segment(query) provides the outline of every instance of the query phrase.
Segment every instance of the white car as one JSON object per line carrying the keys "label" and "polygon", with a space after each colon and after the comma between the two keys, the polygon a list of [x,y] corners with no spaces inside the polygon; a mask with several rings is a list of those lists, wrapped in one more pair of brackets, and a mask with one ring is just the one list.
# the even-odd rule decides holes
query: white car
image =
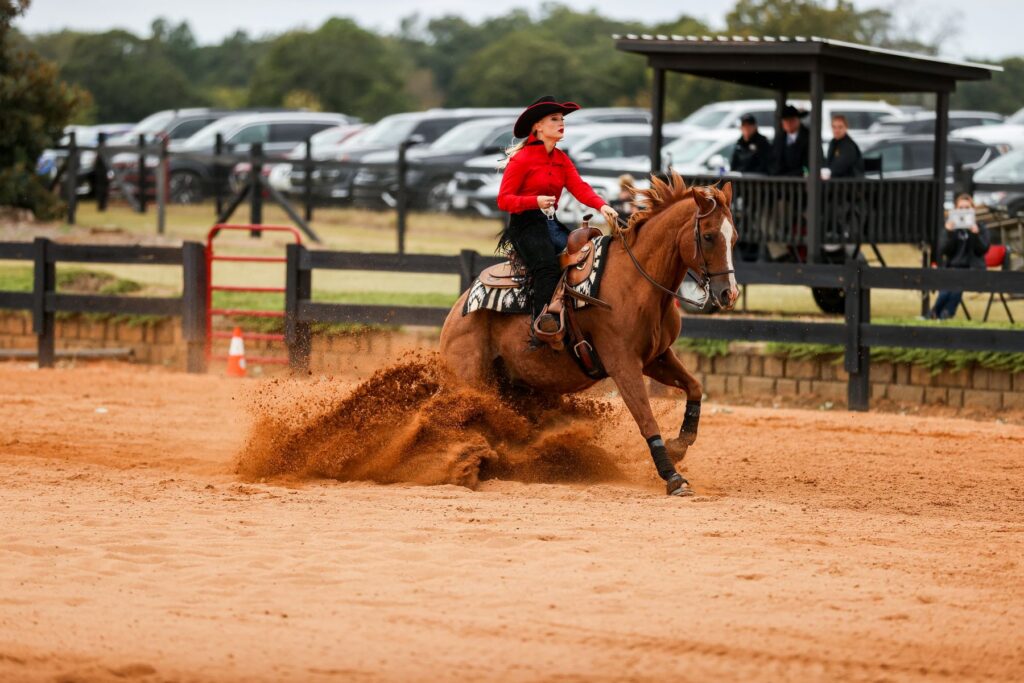
{"label": "white car", "polygon": [[1004,153],[1012,149],[1024,149],[1024,108],[1021,108],[1001,124],[995,125],[972,126],[959,129],[950,134],[950,138],[970,139],[997,146]]}
{"label": "white car", "polygon": [[[706,105],[698,109],[676,125],[683,134],[708,129],[727,129],[738,130],[741,117],[747,114],[753,115],[762,133],[767,135],[766,131],[774,129],[776,102],[770,99],[756,99],[720,102]],[[831,115],[842,114],[846,116],[850,133],[854,135],[866,131],[871,125],[885,117],[902,115],[901,109],[883,101],[851,100],[836,100],[828,99],[823,101],[822,140],[831,140]],[[807,100],[790,99],[789,103],[803,110],[808,110],[811,103]]]}

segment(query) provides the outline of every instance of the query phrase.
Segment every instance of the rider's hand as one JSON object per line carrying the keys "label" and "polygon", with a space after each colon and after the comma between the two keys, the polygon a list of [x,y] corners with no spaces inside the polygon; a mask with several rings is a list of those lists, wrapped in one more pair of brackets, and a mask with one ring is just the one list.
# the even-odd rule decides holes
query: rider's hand
{"label": "rider's hand", "polygon": [[548,209],[554,206],[556,198],[553,196],[540,195],[536,197],[538,205],[541,210]]}
{"label": "rider's hand", "polygon": [[949,231],[953,231],[954,229],[954,223],[951,219],[945,223],[945,228]]}
{"label": "rider's hand", "polygon": [[609,205],[605,204],[601,209],[601,212],[608,224],[612,226],[617,224],[619,215],[617,211]]}

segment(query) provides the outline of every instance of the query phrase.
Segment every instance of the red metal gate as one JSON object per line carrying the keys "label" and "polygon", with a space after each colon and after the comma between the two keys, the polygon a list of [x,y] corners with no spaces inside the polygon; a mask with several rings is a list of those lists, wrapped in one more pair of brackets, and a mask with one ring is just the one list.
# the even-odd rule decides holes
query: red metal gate
{"label": "red metal gate", "polygon": [[[215,254],[214,241],[218,234],[225,231],[266,232],[282,232],[291,234],[294,238],[295,243],[301,244],[301,236],[298,230],[290,226],[254,225],[235,225],[219,224],[212,227],[208,233],[206,247],[206,261],[208,289],[207,294],[207,322],[206,355],[208,360],[227,360],[227,355],[214,356],[212,352],[213,340],[219,338],[231,338],[233,333],[226,331],[214,331],[213,326],[214,315],[232,318],[245,317],[274,318],[284,318],[285,314],[282,303],[282,310],[256,310],[213,307],[213,291],[224,291],[270,293],[285,293],[285,287],[246,286],[232,285],[215,285],[213,278],[213,261],[261,263],[286,263],[286,257],[233,255]],[[284,334],[278,333],[246,332],[242,330],[243,340],[266,341],[284,341]],[[288,364],[288,357],[270,357],[254,356],[246,359],[251,364]]]}

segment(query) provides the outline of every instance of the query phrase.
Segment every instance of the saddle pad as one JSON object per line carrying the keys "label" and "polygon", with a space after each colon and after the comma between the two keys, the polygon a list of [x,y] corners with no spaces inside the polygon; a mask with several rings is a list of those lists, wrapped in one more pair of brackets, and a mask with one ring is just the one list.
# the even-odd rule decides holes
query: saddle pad
{"label": "saddle pad", "polygon": [[[478,277],[471,286],[463,308],[462,316],[478,310],[485,309],[508,314],[525,314],[531,312],[531,300],[532,292],[528,284],[518,287],[488,287]],[[589,277],[573,288],[576,292],[598,299],[605,261],[605,251],[612,236],[603,236],[591,239],[594,249],[594,265]],[[587,303],[576,299],[572,299],[575,309],[586,307]]]}

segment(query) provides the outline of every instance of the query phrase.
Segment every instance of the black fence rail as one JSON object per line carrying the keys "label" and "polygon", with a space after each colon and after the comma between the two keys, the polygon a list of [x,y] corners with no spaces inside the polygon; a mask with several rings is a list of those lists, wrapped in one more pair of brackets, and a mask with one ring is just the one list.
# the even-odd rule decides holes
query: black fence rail
{"label": "black fence rail", "polygon": [[[0,308],[32,311],[32,328],[37,337],[37,358],[40,367],[52,367],[55,360],[55,316],[58,312],[172,316],[181,316],[183,337],[187,345],[187,368],[189,372],[204,372],[206,368],[204,345],[206,337],[206,289],[205,245],[195,242],[186,242],[180,247],[63,244],[39,237],[33,242],[0,242],[0,260],[33,261],[33,292],[0,291]],[[56,267],[58,263],[178,265],[182,267],[182,297],[137,297],[63,293],[57,291]]]}
{"label": "black fence rail", "polygon": [[[819,244],[931,244],[938,228],[939,186],[931,179],[843,179],[830,179],[822,183],[820,204],[822,208]],[[774,243],[797,247],[808,243],[806,217],[808,198],[807,181],[803,178],[752,176],[693,176],[686,179],[689,184],[713,184],[726,180],[733,184],[733,215],[744,242],[763,244]]]}

